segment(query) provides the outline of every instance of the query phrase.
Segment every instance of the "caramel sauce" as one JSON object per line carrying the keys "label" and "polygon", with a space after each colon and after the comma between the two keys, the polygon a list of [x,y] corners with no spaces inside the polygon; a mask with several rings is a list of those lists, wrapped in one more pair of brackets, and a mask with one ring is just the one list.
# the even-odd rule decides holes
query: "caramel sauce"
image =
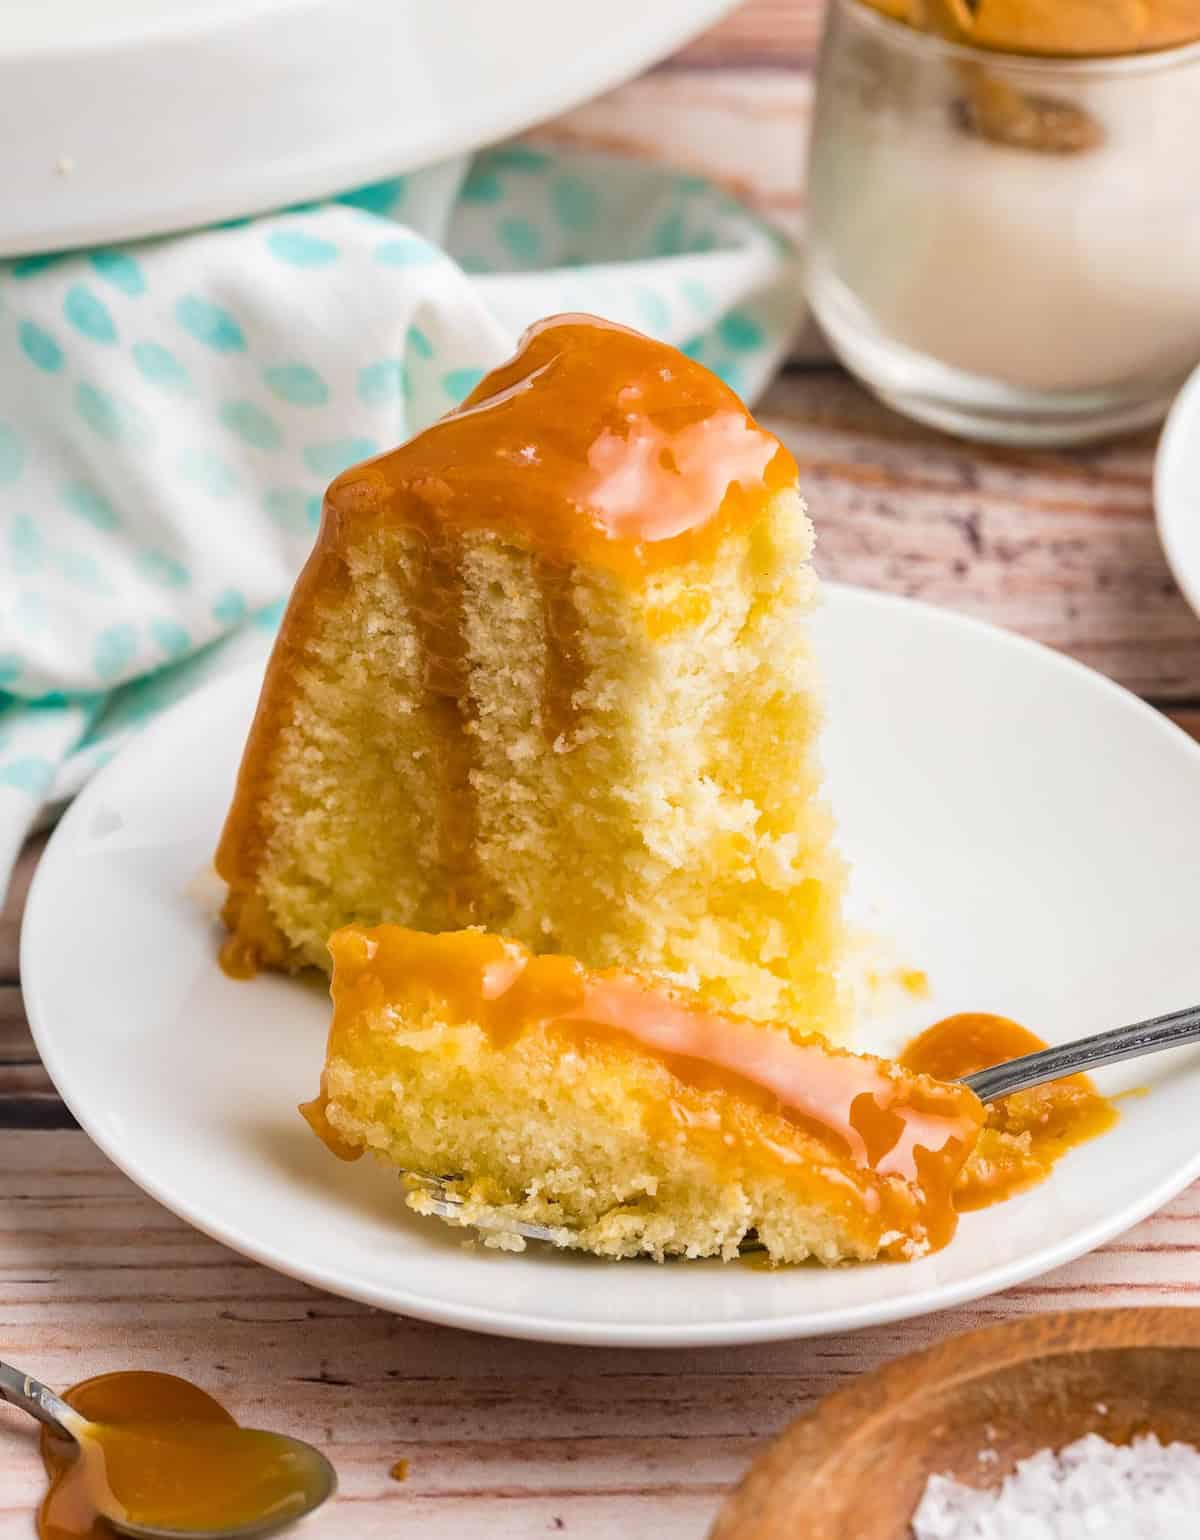
{"label": "caramel sauce", "polygon": [[107,1374],[83,1382],[65,1393],[64,1399],[96,1426],[96,1436],[79,1444],[43,1427],[40,1452],[51,1484],[38,1512],[37,1531],[40,1540],[112,1540],[113,1530],[98,1514],[98,1503],[114,1500],[129,1521],[150,1526],[217,1529],[269,1518],[279,1523],[305,1510],[310,1494],[304,1464],[273,1434],[240,1428],[228,1411],[196,1385],[170,1375],[136,1371]]}
{"label": "caramel sauce", "polygon": [[1178,45],[1200,37],[1200,17],[1192,0],[865,0],[875,8],[911,25],[987,49],[1052,56],[1102,56],[1132,53]]}
{"label": "caramel sauce", "polygon": [[470,774],[473,762],[470,728],[472,716],[464,630],[461,554],[452,538],[423,542],[418,592],[436,597],[436,601],[415,606],[413,613],[425,668],[426,706],[437,713],[437,780],[441,808],[438,821],[439,857],[450,877],[445,899],[448,924],[470,924],[474,914],[477,885],[475,851],[476,809]]}
{"label": "caramel sauce", "polygon": [[[954,1204],[959,1212],[981,1209],[1004,1200],[1043,1181],[1066,1151],[1109,1130],[1119,1117],[1112,1101],[1099,1093],[1088,1076],[1077,1074],[1006,1098],[987,1107],[985,1124],[975,1147],[954,1184]],[[906,1046],[899,1062],[909,1069],[943,1079],[955,1079],[1001,1062],[1043,1049],[1048,1045],[1034,1033],[1007,1018],[981,1013],[967,1013],[949,1017],[926,1030]]]}
{"label": "caramel sauce", "polygon": [[712,555],[723,532],[755,517],[770,494],[796,481],[796,463],[774,436],[757,427],[736,395],[707,369],[672,348],[610,322],[579,315],[548,318],[527,330],[513,359],[492,371],[458,408],[393,452],[345,471],[328,489],[320,543],[335,546],[373,524],[414,528],[438,539],[448,531],[493,530],[548,560],[604,567],[633,584],[668,566]]}
{"label": "caramel sauce", "polygon": [[[290,950],[269,921],[241,901],[252,895],[267,836],[263,811],[270,785],[272,748],[292,713],[296,681],[319,609],[349,584],[348,553],[377,530],[402,530],[419,537],[426,552],[432,593],[456,595],[463,536],[486,530],[533,554],[543,599],[548,654],[541,707],[546,742],[569,747],[576,689],[583,676],[581,628],[570,594],[569,569],[580,562],[605,570],[621,583],[639,587],[669,566],[712,558],[725,534],[758,518],[772,494],[796,481],[796,463],[779,441],[756,425],[736,395],[707,369],[676,350],[608,321],[577,315],[548,318],[527,330],[514,357],[485,377],[462,405],[396,450],[345,471],[328,489],[318,540],[294,591],[275,647],[216,858],[217,871],[231,887],[225,922],[238,933],[221,960],[233,977],[246,977],[258,965],[285,966]],[[445,716],[443,763],[438,767],[444,864],[454,873],[450,923],[463,924],[481,910],[471,857],[475,819],[469,701],[460,602],[440,600],[417,617],[427,669],[426,701]],[[655,636],[704,617],[651,607],[646,624]]]}
{"label": "caramel sauce", "polygon": [[[572,958],[534,955],[516,943],[475,930],[436,936],[392,926],[343,928],[332,937],[334,1017],[328,1054],[356,1060],[387,1005],[401,1000],[418,1016],[427,1008],[450,1025],[478,1025],[499,1048],[534,1030],[546,1031],[586,1053],[634,1045],[658,1059],[685,1087],[734,1093],[710,1125],[695,1127],[689,1107],[673,1102],[646,1108],[644,1125],[651,1140],[675,1138],[682,1128],[706,1146],[716,1163],[743,1163],[749,1151],[778,1175],[861,1217],[877,1236],[890,1235],[899,1255],[916,1234],[930,1247],[946,1243],[954,1229],[953,1183],[976,1137],[983,1110],[971,1091],[903,1071],[881,1059],[833,1049],[821,1040],[713,1013],[618,970],[590,973]],[[344,1158],[350,1153],[330,1124],[325,1092],[301,1109],[313,1130]],[[823,1155],[806,1159],[797,1134],[819,1141]]]}
{"label": "caramel sauce", "polygon": [[543,617],[546,637],[552,661],[544,675],[541,701],[543,732],[546,741],[566,751],[577,720],[575,696],[585,683],[587,666],[583,651],[583,623],[572,592],[570,569],[549,567],[543,569],[541,579]]}

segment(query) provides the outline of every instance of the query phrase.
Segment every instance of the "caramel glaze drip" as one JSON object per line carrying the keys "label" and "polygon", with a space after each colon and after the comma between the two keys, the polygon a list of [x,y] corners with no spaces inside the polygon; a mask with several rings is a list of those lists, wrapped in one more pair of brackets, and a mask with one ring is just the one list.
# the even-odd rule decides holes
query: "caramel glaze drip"
{"label": "caramel glaze drip", "polygon": [[[880,1235],[894,1234],[888,1245],[899,1256],[914,1233],[932,1248],[946,1243],[956,1224],[950,1189],[975,1139],[983,1111],[971,1091],[905,1072],[881,1059],[832,1049],[821,1040],[710,1012],[621,971],[588,972],[572,958],[532,954],[519,944],[475,930],[436,936],[392,926],[343,928],[332,937],[334,1015],[329,1054],[358,1060],[357,1048],[388,1005],[403,1000],[416,1014],[429,1007],[451,1025],[477,1024],[499,1048],[541,1029],[587,1053],[604,1044],[648,1052],[687,1087],[729,1093],[740,1104],[784,1121],[807,1135],[823,1147],[819,1161],[804,1161],[774,1134],[768,1140],[772,1170],[781,1180],[842,1194]],[[300,1109],[316,1133],[344,1158],[362,1153],[345,1145],[329,1125],[325,1093]],[[686,1109],[667,1108],[665,1120],[654,1110],[652,1134],[686,1127]],[[753,1117],[725,1125],[745,1130]]]}
{"label": "caramel glaze drip", "polygon": [[[229,1434],[237,1425],[230,1413],[197,1386],[174,1376],[150,1372],[130,1371],[106,1374],[83,1382],[65,1393],[64,1399],[98,1427],[107,1473],[102,1485],[112,1487],[134,1518],[138,1510],[173,1513],[179,1528],[216,1529],[247,1522],[246,1494],[254,1492],[254,1512],[285,1518],[303,1501],[304,1484],[270,1446],[273,1435],[252,1433]],[[112,1540],[115,1531],[98,1515],[93,1483],[98,1474],[96,1466],[81,1456],[75,1442],[43,1427],[40,1448],[50,1485],[36,1518],[39,1540]]]}
{"label": "caramel glaze drip", "polygon": [[[1111,1101],[1100,1094],[1086,1075],[1078,1074],[1006,1098],[989,1106],[983,1131],[954,1188],[954,1203],[960,1212],[984,1208],[1041,1183],[1066,1151],[1109,1130],[1119,1116]],[[1008,1018],[982,1013],[966,1013],[952,1016],[932,1026],[907,1045],[899,1061],[910,1069],[948,1081],[1046,1047],[1045,1041]]]}
{"label": "caramel glaze drip", "polygon": [[[583,678],[582,629],[571,595],[571,568],[579,563],[606,570],[626,586],[641,586],[656,573],[685,562],[711,559],[723,535],[758,518],[773,493],[796,482],[796,463],[779,442],[755,424],[736,395],[709,371],[677,350],[610,322],[579,315],[548,318],[526,331],[515,357],[486,376],[461,406],[398,449],[342,473],[327,490],[320,534],[292,597],[270,665],[215,863],[231,889],[225,919],[233,934],[222,963],[234,977],[252,973],[256,959],[278,966],[288,951],[267,917],[254,909],[255,876],[266,837],[260,813],[271,777],[270,751],[289,715],[315,609],[349,582],[346,555],[374,530],[402,528],[424,538],[431,582],[455,595],[463,535],[488,530],[534,555],[543,593],[548,655],[542,703],[546,741],[566,748],[574,721],[574,698]],[[470,710],[459,596],[445,612],[417,615],[429,667],[429,699],[446,703],[443,785],[443,862],[459,876],[452,897],[454,924],[469,921],[474,909]]]}
{"label": "caramel glaze drip", "polygon": [[413,612],[425,669],[426,705],[437,713],[438,731],[441,860],[449,876],[445,898],[448,923],[468,925],[474,917],[477,889],[475,856],[476,804],[470,777],[473,759],[470,729],[473,716],[464,631],[461,553],[452,535],[441,539],[434,533],[421,545],[422,559],[416,581],[418,595],[436,596],[436,602],[418,603]]}
{"label": "caramel glaze drip", "polygon": [[577,721],[576,694],[585,684],[587,667],[583,649],[583,624],[573,595],[570,570],[545,566],[541,570],[542,607],[548,654],[541,701],[544,739],[562,751],[570,747],[570,738]]}

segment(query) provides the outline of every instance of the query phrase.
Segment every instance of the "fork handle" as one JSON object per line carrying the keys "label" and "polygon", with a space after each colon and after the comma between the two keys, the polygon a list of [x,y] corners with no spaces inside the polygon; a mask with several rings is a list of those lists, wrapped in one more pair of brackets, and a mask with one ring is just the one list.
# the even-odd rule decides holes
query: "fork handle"
{"label": "fork handle", "polygon": [[72,1407],[39,1381],[0,1360],[0,1399],[23,1410],[48,1427],[73,1437],[84,1420]]}
{"label": "fork handle", "polygon": [[1005,1062],[964,1077],[963,1081],[982,1101],[987,1102],[1082,1071],[1141,1056],[1200,1040],[1200,1005],[1188,1008],[1049,1048]]}

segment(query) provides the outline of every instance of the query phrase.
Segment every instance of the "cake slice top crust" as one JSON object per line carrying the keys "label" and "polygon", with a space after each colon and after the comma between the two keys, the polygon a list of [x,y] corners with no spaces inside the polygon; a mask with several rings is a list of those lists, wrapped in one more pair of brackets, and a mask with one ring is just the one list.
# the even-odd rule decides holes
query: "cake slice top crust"
{"label": "cake slice top crust", "polygon": [[402,446],[343,473],[328,489],[322,543],[341,546],[357,532],[380,524],[416,526],[433,539],[485,528],[553,562],[590,564],[613,572],[632,586],[654,571],[711,555],[725,531],[756,520],[772,494],[796,482],[794,459],[774,436],[757,426],[733,391],[708,370],[674,348],[607,321],[579,314],[545,318],[525,332],[515,356],[483,378],[462,405]]}
{"label": "cake slice top crust", "polygon": [[[370,1039],[390,1011],[398,1031],[432,1021],[447,1027],[477,1027],[500,1049],[541,1028],[582,1053],[598,1043],[647,1053],[665,1065],[682,1085],[705,1092],[729,1092],[767,1114],[783,1118],[820,1146],[820,1181],[841,1170],[877,1209],[874,1221],[883,1229],[911,1232],[915,1200],[922,1230],[931,1246],[943,1245],[955,1228],[952,1186],[978,1135],[984,1111],[967,1087],[909,1072],[889,1060],[830,1048],[823,1039],[705,1009],[681,992],[669,991],[620,970],[590,972],[568,956],[534,955],[518,943],[476,929],[435,935],[387,925],[374,928],[345,927],[332,936],[334,1015],[327,1056],[357,1062],[372,1058]],[[323,1097],[301,1109],[315,1131],[342,1157],[354,1156],[328,1125]],[[795,1183],[789,1152],[779,1147],[780,1176]]]}

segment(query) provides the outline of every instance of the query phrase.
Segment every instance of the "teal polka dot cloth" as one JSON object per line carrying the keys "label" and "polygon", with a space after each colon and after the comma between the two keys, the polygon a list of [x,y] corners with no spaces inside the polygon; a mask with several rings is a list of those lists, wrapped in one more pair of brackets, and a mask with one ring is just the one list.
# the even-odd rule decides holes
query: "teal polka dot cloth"
{"label": "teal polka dot cloth", "polygon": [[774,232],[712,184],[652,166],[512,144],[315,203],[125,248],[36,255],[0,264],[0,888],[31,825],[70,795],[146,722],[220,671],[264,657],[293,581],[315,537],[326,483],[348,465],[395,445],[454,406],[540,316],[568,310],[600,314],[675,343],[752,399],[777,367],[802,316],[795,252]]}

